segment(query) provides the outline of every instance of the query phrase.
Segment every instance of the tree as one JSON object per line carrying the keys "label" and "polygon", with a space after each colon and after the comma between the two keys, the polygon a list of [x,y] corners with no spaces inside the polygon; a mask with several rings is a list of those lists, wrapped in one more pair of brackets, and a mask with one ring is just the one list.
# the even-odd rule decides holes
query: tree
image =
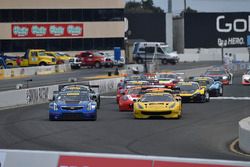
{"label": "tree", "polygon": [[192,7],[187,7],[187,9],[182,11],[180,14],[180,16],[184,16],[184,13],[197,13],[198,11],[194,9],[190,8]]}
{"label": "tree", "polygon": [[153,1],[154,0],[142,0],[141,2],[131,1],[127,2],[125,6],[125,13],[164,13],[164,11],[159,7],[155,7]]}

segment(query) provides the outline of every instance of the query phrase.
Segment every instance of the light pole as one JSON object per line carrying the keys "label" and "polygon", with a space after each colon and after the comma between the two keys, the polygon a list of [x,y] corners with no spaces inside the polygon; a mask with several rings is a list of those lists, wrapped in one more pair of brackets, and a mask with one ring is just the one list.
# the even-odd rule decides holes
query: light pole
{"label": "light pole", "polygon": [[224,47],[228,46],[227,45],[227,41],[222,41],[218,44],[221,48],[221,63],[224,64]]}

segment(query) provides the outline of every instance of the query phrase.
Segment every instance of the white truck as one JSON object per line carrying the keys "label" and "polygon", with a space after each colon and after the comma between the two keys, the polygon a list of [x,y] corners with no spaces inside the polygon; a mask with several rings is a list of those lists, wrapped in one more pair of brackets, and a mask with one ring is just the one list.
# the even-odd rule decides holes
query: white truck
{"label": "white truck", "polygon": [[160,60],[162,64],[166,64],[170,63],[171,64],[175,64],[179,62],[179,57],[177,53],[177,52],[171,50],[169,46],[164,43],[160,42],[135,42],[133,46],[133,60],[140,64],[144,63],[145,61],[149,62],[150,61]]}

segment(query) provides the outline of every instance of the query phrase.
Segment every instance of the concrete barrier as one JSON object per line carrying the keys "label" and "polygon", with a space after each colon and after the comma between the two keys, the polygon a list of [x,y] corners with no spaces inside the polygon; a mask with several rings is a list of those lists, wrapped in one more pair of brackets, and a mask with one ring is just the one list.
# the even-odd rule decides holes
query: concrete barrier
{"label": "concrete barrier", "polygon": [[19,68],[5,69],[1,69],[0,74],[0,79],[9,78],[30,76],[37,75],[46,75],[56,73],[61,73],[69,71],[71,71],[71,68],[69,64],[62,64],[60,65],[50,66],[46,66],[28,67]]}
{"label": "concrete barrier", "polygon": [[89,81],[89,84],[92,85],[99,85],[99,93],[101,94],[105,93],[112,92],[116,91],[117,87],[117,84],[125,77],[118,77],[120,78],[105,79],[99,80],[95,80]]}
{"label": "concrete barrier", "polygon": [[246,117],[248,118],[242,119],[239,123],[239,146],[241,150],[249,154],[250,154],[250,117]]}
{"label": "concrete barrier", "polygon": [[1,167],[38,167],[75,167],[101,167],[99,166],[108,167],[106,166],[113,167],[117,166],[122,167],[174,167],[192,166],[207,167],[217,167],[221,166],[226,167],[245,167],[250,166],[250,162],[244,161],[217,160],[206,159],[188,158],[171,157],[151,156],[134,155],[120,154],[104,154],[90,153],[68,152],[63,152],[41,151],[17,150],[0,150],[0,161]]}
{"label": "concrete barrier", "polygon": [[4,91],[0,92],[0,109],[4,109],[9,107],[13,108],[16,107],[29,105],[36,104],[44,103],[48,102],[48,99],[52,99],[53,95],[53,91],[57,91],[58,89],[58,85],[51,85],[53,86],[37,87],[38,88],[22,89],[18,90]]}

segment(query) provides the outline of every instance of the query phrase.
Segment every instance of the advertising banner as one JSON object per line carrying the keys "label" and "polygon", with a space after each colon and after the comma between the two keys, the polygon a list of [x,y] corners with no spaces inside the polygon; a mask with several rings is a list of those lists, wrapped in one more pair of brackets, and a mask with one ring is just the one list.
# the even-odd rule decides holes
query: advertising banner
{"label": "advertising banner", "polygon": [[223,165],[209,164],[188,163],[180,162],[173,162],[155,161],[154,163],[154,167],[236,167],[238,166],[229,165],[231,166],[227,165]]}
{"label": "advertising banner", "polygon": [[247,47],[248,43],[247,39],[250,34],[250,12],[237,12],[233,13],[185,13],[184,22],[185,44],[185,48],[208,48],[229,47]]}
{"label": "advertising banner", "polygon": [[152,161],[150,160],[143,160],[129,159],[111,158],[92,157],[76,156],[60,156],[58,164],[58,167],[152,167]]}
{"label": "advertising banner", "polygon": [[83,31],[84,25],[82,24],[74,24],[68,23],[70,24],[64,23],[66,24],[11,24],[12,39],[13,38],[38,38],[61,37],[83,37]]}

